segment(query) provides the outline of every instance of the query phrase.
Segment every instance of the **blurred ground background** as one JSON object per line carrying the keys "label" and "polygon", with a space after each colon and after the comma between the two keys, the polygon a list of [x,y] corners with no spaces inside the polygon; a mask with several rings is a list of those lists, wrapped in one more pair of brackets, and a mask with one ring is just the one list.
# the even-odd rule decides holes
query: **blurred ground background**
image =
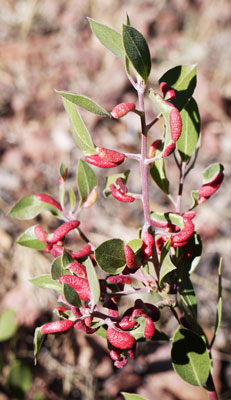
{"label": "blurred ground background", "polygon": [[[54,93],[54,89],[70,90],[89,96],[110,111],[119,101],[136,101],[121,62],[103,48],[91,33],[85,16],[89,16],[120,31],[128,12],[133,26],[142,32],[150,46],[153,65],[149,85],[158,90],[157,81],[166,70],[180,64],[198,63],[198,83],[195,96],[199,106],[202,120],[202,147],[196,168],[188,177],[185,187],[187,193],[201,185],[201,171],[212,162],[222,162],[225,167],[225,180],[217,195],[198,209],[196,226],[204,241],[203,257],[194,277],[196,291],[200,302],[200,318],[207,333],[211,337],[215,319],[217,271],[220,256],[223,256],[224,307],[222,325],[214,349],[214,367],[216,384],[222,400],[231,399],[231,312],[230,301],[231,279],[230,265],[231,229],[230,179],[231,175],[230,155],[231,151],[231,76],[230,72],[231,52],[231,0],[164,0],[160,1],[120,0],[2,0],[0,10],[0,206],[1,210],[0,229],[0,311],[8,308],[15,309],[19,328],[13,339],[0,344],[0,400],[15,398],[5,382],[13,359],[23,359],[31,368],[33,376],[32,384],[25,397],[29,400],[55,399],[120,399],[119,391],[135,392],[154,400],[202,400],[207,397],[202,390],[190,386],[181,381],[171,369],[169,358],[169,345],[140,344],[137,359],[122,370],[114,370],[103,340],[77,332],[54,338],[48,338],[37,367],[33,367],[33,332],[35,327],[52,319],[52,310],[56,305],[55,294],[36,289],[27,281],[32,277],[49,271],[50,259],[42,254],[16,245],[15,241],[18,235],[35,222],[14,220],[6,216],[11,206],[24,195],[40,192],[46,192],[58,197],[58,169],[62,160],[69,168],[69,185],[74,185],[77,159],[83,155],[76,147],[69,131],[69,125],[60,98]],[[110,237],[133,238],[137,228],[142,222],[142,211],[137,204],[121,207],[112,199],[104,200],[101,194],[97,204],[80,218],[85,231],[96,245]],[[139,145],[136,116],[131,114],[121,122],[101,120],[96,116],[84,113],[84,119],[97,144],[130,152],[135,151]],[[168,203],[150,181],[152,207],[168,209]],[[48,229],[54,229],[56,221],[46,213],[35,220]],[[131,191],[139,191],[139,182],[135,177],[138,170],[136,164],[130,179]],[[175,329],[174,322],[167,315],[162,324],[170,331]],[[102,189],[106,172],[97,170]],[[69,244],[75,248],[82,246],[73,236]],[[169,171],[171,181],[175,182],[177,178],[171,167]],[[190,195],[186,194],[185,207],[190,206]],[[152,105],[147,101],[148,116],[152,111]],[[127,162],[126,168],[135,164]]]}

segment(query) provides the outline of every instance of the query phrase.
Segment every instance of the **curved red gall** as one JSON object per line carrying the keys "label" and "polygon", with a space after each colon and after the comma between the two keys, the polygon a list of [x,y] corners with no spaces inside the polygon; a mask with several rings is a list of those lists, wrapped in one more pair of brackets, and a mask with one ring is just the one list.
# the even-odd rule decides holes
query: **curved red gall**
{"label": "curved red gall", "polygon": [[155,326],[151,318],[149,317],[147,317],[145,323],[144,334],[145,338],[150,339],[152,338],[155,332]]}
{"label": "curved red gall", "polygon": [[112,114],[113,118],[118,119],[124,116],[129,112],[135,109],[135,104],[130,102],[124,102],[115,106],[111,112],[111,116]]}
{"label": "curved red gall", "polygon": [[84,258],[88,256],[89,254],[90,256],[91,250],[91,246],[88,244],[87,244],[78,250],[72,253],[72,257],[75,258]]}
{"label": "curved red gall", "polygon": [[71,263],[66,267],[72,272],[80,277],[87,278],[87,276],[86,267],[78,262],[77,260],[73,260],[75,261]]}
{"label": "curved red gall", "polygon": [[143,243],[142,252],[144,256],[150,257],[152,255],[152,251],[154,243],[154,239],[152,235],[151,234],[146,232],[143,236],[142,239]]}
{"label": "curved red gall", "polygon": [[207,198],[214,194],[219,188],[224,178],[224,175],[221,171],[212,181],[208,183],[203,185],[199,188],[198,193],[200,197],[205,197]]}
{"label": "curved red gall", "polygon": [[101,168],[112,168],[116,167],[121,163],[117,163],[110,161],[109,161],[100,157],[98,154],[93,154],[95,155],[86,156],[85,159],[88,163]]}
{"label": "curved red gall", "polygon": [[134,202],[135,200],[135,198],[134,197],[121,192],[121,190],[116,188],[117,187],[113,184],[112,183],[109,187],[109,188],[111,191],[113,197],[117,200],[121,202],[128,203]]}
{"label": "curved red gall", "polygon": [[167,157],[168,156],[174,151],[176,147],[175,143],[170,143],[165,149],[163,152],[163,157]]}
{"label": "curved red gall", "polygon": [[57,321],[51,322],[46,324],[41,327],[41,331],[43,334],[56,333],[60,332],[64,332],[68,330],[74,325],[74,321],[68,320],[59,320],[61,321]]}
{"label": "curved red gall", "polygon": [[173,108],[170,112],[169,118],[170,128],[170,132],[172,140],[175,142],[178,140],[181,134],[182,130],[182,121],[179,110],[175,107],[173,107]]}
{"label": "curved red gall", "polygon": [[174,247],[179,247],[184,245],[188,242],[194,231],[194,225],[190,219],[183,217],[184,227],[180,232],[176,234],[171,237],[171,245]]}
{"label": "curved red gall", "polygon": [[120,275],[116,275],[112,276],[109,276],[107,279],[108,282],[113,283],[114,283],[131,284],[132,282],[131,278],[126,276]]}
{"label": "curved red gall", "polygon": [[73,220],[65,223],[58,227],[53,233],[51,237],[48,241],[48,243],[57,243],[57,242],[62,240],[66,235],[69,232],[74,229],[78,227],[80,223],[78,220]]}
{"label": "curved red gall", "polygon": [[76,290],[81,300],[88,301],[91,299],[91,293],[89,284],[88,280],[82,277],[80,277],[72,275],[61,275],[60,279],[59,277],[59,282],[62,284],[66,283]]}
{"label": "curved red gall", "polygon": [[132,270],[136,269],[137,267],[137,263],[136,256],[134,252],[129,245],[125,245],[124,248],[125,258],[127,267]]}
{"label": "curved red gall", "polygon": [[38,239],[39,240],[42,242],[47,242],[47,234],[41,226],[37,225],[36,225],[34,229],[34,232],[36,236]]}
{"label": "curved red gall", "polygon": [[111,327],[110,326],[107,330],[106,334],[107,334],[108,341],[115,347],[123,350],[132,348],[135,344],[135,340],[133,336],[130,333],[126,332],[122,332],[118,331]]}
{"label": "curved red gall", "polygon": [[172,100],[176,97],[175,90],[165,82],[161,82],[160,84],[160,88],[166,100]]}
{"label": "curved red gall", "polygon": [[125,155],[122,153],[109,149],[100,147],[96,147],[97,154],[103,159],[106,160],[113,162],[117,164],[121,164],[124,160],[125,159]]}
{"label": "curved red gall", "polygon": [[53,206],[59,210],[62,211],[62,208],[59,202],[58,202],[52,197],[48,195],[42,193],[38,193],[34,195],[36,196],[35,197],[39,200],[43,202],[47,203]]}

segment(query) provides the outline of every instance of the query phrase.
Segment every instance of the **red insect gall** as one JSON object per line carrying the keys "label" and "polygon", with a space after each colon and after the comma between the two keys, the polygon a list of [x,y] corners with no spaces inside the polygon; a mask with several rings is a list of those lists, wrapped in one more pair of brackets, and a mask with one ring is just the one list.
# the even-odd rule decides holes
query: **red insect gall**
{"label": "red insect gall", "polygon": [[143,243],[142,252],[144,256],[149,257],[152,255],[152,251],[154,243],[154,239],[152,235],[146,232],[143,236],[142,239]]}
{"label": "red insect gall", "polygon": [[135,340],[133,336],[130,333],[126,332],[117,331],[117,330],[111,327],[110,326],[107,330],[106,334],[107,334],[108,341],[115,347],[123,350],[132,348],[135,344]]}
{"label": "red insect gall", "polygon": [[144,334],[145,338],[150,339],[152,338],[155,332],[155,326],[151,318],[149,317],[147,317],[145,323]]}
{"label": "red insect gall", "polygon": [[37,225],[36,225],[34,229],[34,232],[36,236],[38,239],[39,240],[42,242],[47,242],[47,234],[43,229],[41,226]]}
{"label": "red insect gall", "polygon": [[55,230],[50,238],[49,237],[48,243],[58,243],[56,242],[63,240],[66,235],[69,232],[74,229],[78,227],[80,223],[78,220],[73,220],[65,223],[60,226]]}
{"label": "red insect gall", "polygon": [[176,146],[175,143],[170,143],[165,149],[163,152],[163,157],[167,157],[168,156],[174,151]]}
{"label": "red insect gall", "polygon": [[66,267],[75,274],[81,277],[86,278],[87,278],[86,267],[78,262],[77,260],[73,260],[75,261],[71,263]]}
{"label": "red insect gall", "polygon": [[76,276],[70,275],[61,275],[60,279],[59,277],[59,282],[62,284],[66,283],[76,290],[81,300],[88,301],[91,299],[91,293],[88,280],[84,278]]}
{"label": "red insect gall", "polygon": [[125,245],[124,248],[125,258],[127,267],[132,270],[136,270],[138,265],[137,264],[136,256],[134,252],[129,245]]}
{"label": "red insect gall", "polygon": [[60,332],[64,332],[68,330],[74,325],[74,321],[68,320],[59,320],[61,321],[57,321],[51,322],[46,324],[41,327],[41,331],[43,334],[56,333]]}
{"label": "red insect gall", "polygon": [[169,118],[170,128],[170,132],[172,140],[175,142],[178,140],[181,134],[182,130],[182,122],[179,110],[175,107],[173,107],[173,108],[170,112]]}
{"label": "red insect gall", "polygon": [[86,156],[85,159],[88,163],[101,168],[113,168],[118,166],[120,164],[115,162],[109,161],[100,157],[98,154],[93,154],[95,155]]}
{"label": "red insect gall", "polygon": [[198,191],[200,198],[208,198],[216,192],[219,188],[224,178],[224,176],[223,172],[219,172],[216,177],[210,182],[201,186]]}
{"label": "red insect gall", "polygon": [[165,100],[171,100],[176,99],[174,98],[176,97],[175,90],[171,87],[165,82],[161,82],[160,84],[160,88],[165,98]]}
{"label": "red insect gall", "polygon": [[120,164],[124,161],[125,157],[125,155],[124,154],[110,149],[98,147],[96,147],[97,154],[103,159],[113,162],[119,165]]}
{"label": "red insect gall", "polygon": [[153,142],[149,148],[148,153],[148,158],[153,158],[155,155],[156,150],[161,150],[162,148],[162,141],[158,139]]}
{"label": "red insect gall", "polygon": [[183,220],[184,224],[184,228],[178,233],[172,236],[171,239],[171,246],[175,247],[179,247],[185,245],[190,239],[193,234],[194,230],[194,225],[190,219],[184,217]]}
{"label": "red insect gall", "polygon": [[117,284],[118,283],[127,284],[131,284],[132,282],[131,278],[129,277],[128,277],[121,275],[115,275],[113,276],[109,276],[107,279],[108,282]]}
{"label": "red insect gall", "polygon": [[135,104],[133,103],[128,102],[124,102],[115,106],[111,112],[111,116],[112,114],[113,118],[118,119],[124,116],[129,112],[135,109]]}
{"label": "red insect gall", "polygon": [[60,203],[59,203],[52,197],[48,195],[41,193],[37,193],[39,194],[35,194],[35,197],[39,200],[43,202],[47,203],[53,206],[59,210],[62,211],[62,207],[61,207]]}
{"label": "red insect gall", "polygon": [[135,198],[133,196],[129,195],[128,195],[124,193],[119,189],[118,190],[114,184],[111,184],[109,187],[111,191],[113,197],[119,201],[121,202],[128,203],[134,202]]}
{"label": "red insect gall", "polygon": [[75,258],[84,258],[88,256],[89,254],[90,256],[91,250],[91,246],[88,244],[87,244],[78,250],[72,253],[72,257]]}

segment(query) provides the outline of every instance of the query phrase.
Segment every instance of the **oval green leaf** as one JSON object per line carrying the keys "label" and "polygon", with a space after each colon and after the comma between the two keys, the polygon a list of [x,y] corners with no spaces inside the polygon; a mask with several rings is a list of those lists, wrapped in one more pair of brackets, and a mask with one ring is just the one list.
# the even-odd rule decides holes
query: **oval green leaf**
{"label": "oval green leaf", "polygon": [[196,322],[197,318],[197,301],[195,292],[191,281],[190,278],[189,278],[182,280],[182,281],[179,286],[179,291],[180,297],[186,307],[190,310],[192,317]]}
{"label": "oval green leaf", "polygon": [[75,104],[74,104],[68,100],[62,97],[63,103],[67,113],[69,117],[71,130],[74,138],[78,146],[83,152],[86,155],[96,154],[95,147],[90,134],[76,108]]}
{"label": "oval green leaf", "polygon": [[122,34],[124,48],[126,53],[127,57],[137,72],[143,79],[146,84],[146,82],[151,70],[151,61],[150,52],[146,41],[142,34],[134,28],[128,25],[123,25],[123,36]]}
{"label": "oval green leaf", "polygon": [[37,327],[35,330],[34,335],[34,365],[38,364],[37,363],[37,358],[38,354],[41,349],[43,343],[46,335],[42,334],[41,329],[41,327]]}
{"label": "oval green leaf", "polygon": [[39,288],[46,289],[52,289],[57,291],[62,292],[62,285],[58,282],[53,280],[50,276],[51,275],[44,275],[46,274],[39,276],[29,280],[31,283]]}
{"label": "oval green leaf", "polygon": [[15,320],[15,314],[16,314],[13,310],[7,309],[0,315],[0,342],[6,341],[14,336],[17,330],[17,324]]}
{"label": "oval green leaf", "polygon": [[31,226],[33,227],[28,228],[25,232],[20,235],[16,242],[16,243],[26,247],[32,248],[38,250],[44,250],[46,243],[40,242],[37,238],[34,232],[34,230],[35,226]]}
{"label": "oval green leaf", "polygon": [[167,253],[163,260],[162,264],[161,265],[159,276],[159,280],[160,286],[164,283],[162,282],[168,282],[168,276],[172,271],[176,270],[176,266],[173,263],[169,254],[170,253]]}
{"label": "oval green leaf", "polygon": [[97,185],[97,179],[95,174],[91,167],[85,162],[83,160],[79,160],[77,171],[77,185],[80,197],[80,206],[86,201],[88,197],[91,192]]}
{"label": "oval green leaf", "polygon": [[104,242],[98,246],[95,250],[95,258],[97,263],[102,270],[110,274],[118,274],[124,270],[126,262],[124,251],[124,242],[120,239],[111,239]]}
{"label": "oval green leaf", "polygon": [[32,219],[39,215],[42,211],[47,210],[51,211],[54,215],[58,216],[60,214],[59,210],[50,204],[44,202],[37,199],[37,197],[33,195],[29,195],[24,197],[17,202],[9,212],[8,215],[15,218],[23,220],[27,220]]}
{"label": "oval green leaf", "polygon": [[181,111],[182,127],[182,131],[181,135],[176,144],[176,146],[180,154],[182,161],[187,161],[195,150],[197,146],[200,134],[200,117],[198,107],[196,102],[192,97]]}
{"label": "oval green leaf", "polygon": [[210,368],[211,364],[208,350],[207,350],[205,342],[202,337],[190,330],[180,327],[176,331],[173,338],[173,342],[171,355],[172,361],[173,366],[178,375],[185,381],[190,384],[197,386],[204,386],[206,383],[210,372]]}
{"label": "oval green leaf", "polygon": [[98,302],[100,298],[100,288],[99,281],[97,276],[96,271],[94,267],[90,257],[88,257],[84,264],[86,267],[87,272],[87,276],[91,292],[91,306],[94,307]]}
{"label": "oval green leaf", "polygon": [[63,295],[66,301],[73,306],[78,307],[82,306],[81,305],[81,301],[78,294],[74,288],[73,288],[69,285],[64,283],[63,288]]}
{"label": "oval green leaf", "polygon": [[111,28],[92,19],[88,17],[88,20],[90,24],[90,26],[93,32],[100,42],[115,55],[120,58],[124,60],[124,51],[122,43],[122,39],[120,34]]}
{"label": "oval green leaf", "polygon": [[181,65],[173,68],[169,70],[160,78],[159,83],[165,82],[175,90],[176,94],[176,98],[172,102],[180,111],[192,96],[197,83],[196,77],[197,69],[196,65]]}
{"label": "oval green leaf", "polygon": [[203,180],[203,184],[206,184],[213,180],[219,173],[223,172],[224,168],[222,164],[218,163],[213,163],[215,164],[212,164],[208,167],[202,172]]}
{"label": "oval green leaf", "polygon": [[77,105],[82,108],[97,115],[99,115],[103,117],[111,117],[111,114],[104,109],[104,108],[100,106],[91,99],[85,96],[77,94],[72,92],[64,91],[60,91],[56,90],[56,93],[59,94],[64,98],[68,100],[72,103]]}

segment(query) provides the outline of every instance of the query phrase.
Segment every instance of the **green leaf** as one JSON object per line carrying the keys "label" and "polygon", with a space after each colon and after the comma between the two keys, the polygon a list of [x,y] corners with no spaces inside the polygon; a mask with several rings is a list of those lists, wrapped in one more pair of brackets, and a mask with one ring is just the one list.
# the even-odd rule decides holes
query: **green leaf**
{"label": "green leaf", "polygon": [[73,258],[70,253],[68,253],[65,249],[64,247],[63,251],[62,258],[61,257],[62,266],[65,270],[69,264],[73,262]]}
{"label": "green leaf", "polygon": [[138,73],[143,79],[146,84],[146,82],[151,70],[151,59],[149,49],[146,41],[142,34],[134,28],[128,25],[123,25],[123,43],[126,55],[133,66]]}
{"label": "green leaf", "polygon": [[53,280],[57,280],[59,279],[61,275],[67,274],[71,274],[71,272],[67,269],[63,267],[62,257],[57,257],[53,262],[51,266],[51,276]]}
{"label": "green leaf", "polygon": [[106,186],[103,192],[104,196],[104,197],[108,197],[111,193],[111,190],[109,188],[111,184],[115,184],[116,186],[116,180],[119,178],[121,178],[126,186],[127,181],[130,171],[131,170],[126,170],[126,171],[121,173],[112,175],[106,178]]}
{"label": "green leaf", "polygon": [[29,195],[31,196],[26,196],[17,202],[9,212],[8,215],[15,218],[23,220],[27,220],[32,219],[39,215],[42,211],[47,210],[51,211],[51,213],[57,216],[61,214],[60,213],[58,209],[50,204],[44,202],[39,200],[35,195]]}
{"label": "green leaf", "polygon": [[135,254],[139,253],[139,252],[141,249],[143,245],[143,241],[140,239],[133,239],[128,242],[129,247],[133,250]]}
{"label": "green leaf", "polygon": [[182,229],[184,228],[184,226],[183,217],[177,214],[173,213],[162,213],[154,211],[152,211],[150,215],[151,219],[152,220],[158,222],[156,223],[161,222],[171,224],[178,226]]}
{"label": "green leaf", "polygon": [[45,336],[41,331],[41,327],[37,327],[35,330],[34,335],[34,365],[38,364],[37,363],[37,358],[38,354],[40,351],[45,338]]}
{"label": "green leaf", "polygon": [[68,100],[64,98],[62,98],[64,106],[69,117],[71,129],[74,139],[76,142],[78,146],[83,152],[86,155],[96,154],[95,147],[89,132],[86,127],[80,115],[77,110],[75,105]]}
{"label": "green leaf", "polygon": [[87,272],[87,276],[91,292],[91,304],[92,308],[97,304],[100,298],[100,288],[99,281],[97,276],[96,271],[94,267],[90,257],[88,257],[84,264],[86,267]]}
{"label": "green leaf", "polygon": [[44,250],[46,243],[40,242],[37,238],[34,232],[35,225],[26,230],[25,232],[20,235],[16,242],[16,243],[26,247],[32,248],[38,250]]}
{"label": "green leaf", "polygon": [[74,211],[76,203],[76,197],[74,192],[71,186],[69,189],[69,199],[72,212]]}
{"label": "green leaf", "polygon": [[203,386],[206,384],[210,371],[210,360],[209,353],[206,347],[205,341],[198,335],[192,331],[179,326],[174,335],[173,340],[172,353],[171,351],[172,363],[174,368],[178,375],[185,381],[190,384],[197,386]]}
{"label": "green leaf", "polygon": [[81,301],[78,294],[74,288],[73,288],[69,285],[64,283],[63,288],[63,295],[66,301],[70,304],[76,307],[80,307],[81,305]]}
{"label": "green leaf", "polygon": [[[165,167],[165,162],[163,158],[160,159],[156,161],[151,164],[150,173],[153,180],[157,185],[164,193],[169,194],[169,182],[166,174]],[[160,150],[156,149],[155,156],[157,156],[162,153],[162,150]]]}
{"label": "green leaf", "polygon": [[202,172],[203,180],[203,185],[208,183],[214,179],[219,173],[223,172],[224,168],[222,164],[218,163],[213,163],[215,164],[212,164],[208,167]]}
{"label": "green leaf", "polygon": [[17,324],[15,320],[15,314],[16,314],[13,310],[7,309],[1,313],[0,316],[0,342],[6,341],[14,336],[17,330]]}
{"label": "green leaf", "polygon": [[98,246],[95,250],[95,258],[97,263],[102,270],[108,273],[113,274],[118,274],[124,270],[126,262],[124,251],[124,242],[120,239],[111,239],[104,242]]}
{"label": "green leaf", "polygon": [[197,104],[195,100],[191,98],[182,110],[180,114],[181,114],[182,124],[182,131],[181,135],[176,144],[176,146],[180,154],[182,161],[187,161],[195,150],[197,146],[200,134],[200,116]]}
{"label": "green leaf", "polygon": [[216,320],[213,338],[212,338],[210,346],[211,349],[212,347],[214,342],[220,327],[222,315],[222,259],[220,259],[220,261],[218,271],[218,294],[217,305]]}
{"label": "green leaf", "polygon": [[[100,336],[104,338],[105,339],[107,339],[106,330],[107,332],[107,327],[103,325],[101,325],[97,330],[95,333]],[[98,322],[93,322],[91,326],[93,328],[97,328]]]}
{"label": "green leaf", "polygon": [[123,396],[125,400],[146,400],[148,399],[144,397],[139,395],[130,393],[122,392],[121,393]]}
{"label": "green leaf", "polygon": [[190,278],[189,278],[182,280],[182,281],[179,286],[179,292],[181,299],[185,305],[190,311],[194,320],[196,321],[197,319],[197,301],[195,292],[191,281]]}
{"label": "green leaf", "polygon": [[196,86],[196,77],[197,69],[196,65],[181,65],[173,68],[169,70],[160,78],[159,83],[165,82],[174,89],[176,94],[176,98],[172,102],[180,111],[192,96],[193,93]]}
{"label": "green leaf", "polygon": [[135,329],[133,329],[133,330],[129,332],[136,340],[144,339],[144,333],[146,318],[145,318],[141,316],[137,318],[135,318],[137,322],[140,325]]}
{"label": "green leaf", "polygon": [[57,291],[62,292],[62,285],[58,282],[53,280],[50,276],[51,275],[44,275],[46,274],[39,276],[29,280],[31,283],[39,288],[46,289],[52,289]]}
{"label": "green leaf", "polygon": [[56,90],[56,93],[61,95],[64,98],[68,100],[72,103],[77,105],[84,109],[97,115],[99,115],[105,117],[111,117],[111,114],[88,97],[71,92],[64,91],[60,91]]}
{"label": "green leaf", "polygon": [[7,384],[10,390],[14,397],[18,399],[24,399],[24,397],[27,392],[30,388],[32,383],[32,374],[29,366],[22,360],[16,360],[12,363],[9,374],[7,378]]}
{"label": "green leaf", "polygon": [[95,174],[91,167],[85,162],[83,160],[79,160],[77,172],[77,185],[80,197],[80,206],[86,201],[88,197],[91,192],[97,185],[97,179]]}
{"label": "green leaf", "polygon": [[115,55],[120,58],[124,60],[124,51],[122,43],[121,35],[119,33],[112,29],[90,18],[88,18],[91,28],[93,32],[100,42]]}
{"label": "green leaf", "polygon": [[168,252],[167,254],[164,258],[160,269],[159,281],[160,285],[162,285],[164,281],[165,283],[167,277],[172,271],[176,270],[176,266],[173,263],[169,254]]}

